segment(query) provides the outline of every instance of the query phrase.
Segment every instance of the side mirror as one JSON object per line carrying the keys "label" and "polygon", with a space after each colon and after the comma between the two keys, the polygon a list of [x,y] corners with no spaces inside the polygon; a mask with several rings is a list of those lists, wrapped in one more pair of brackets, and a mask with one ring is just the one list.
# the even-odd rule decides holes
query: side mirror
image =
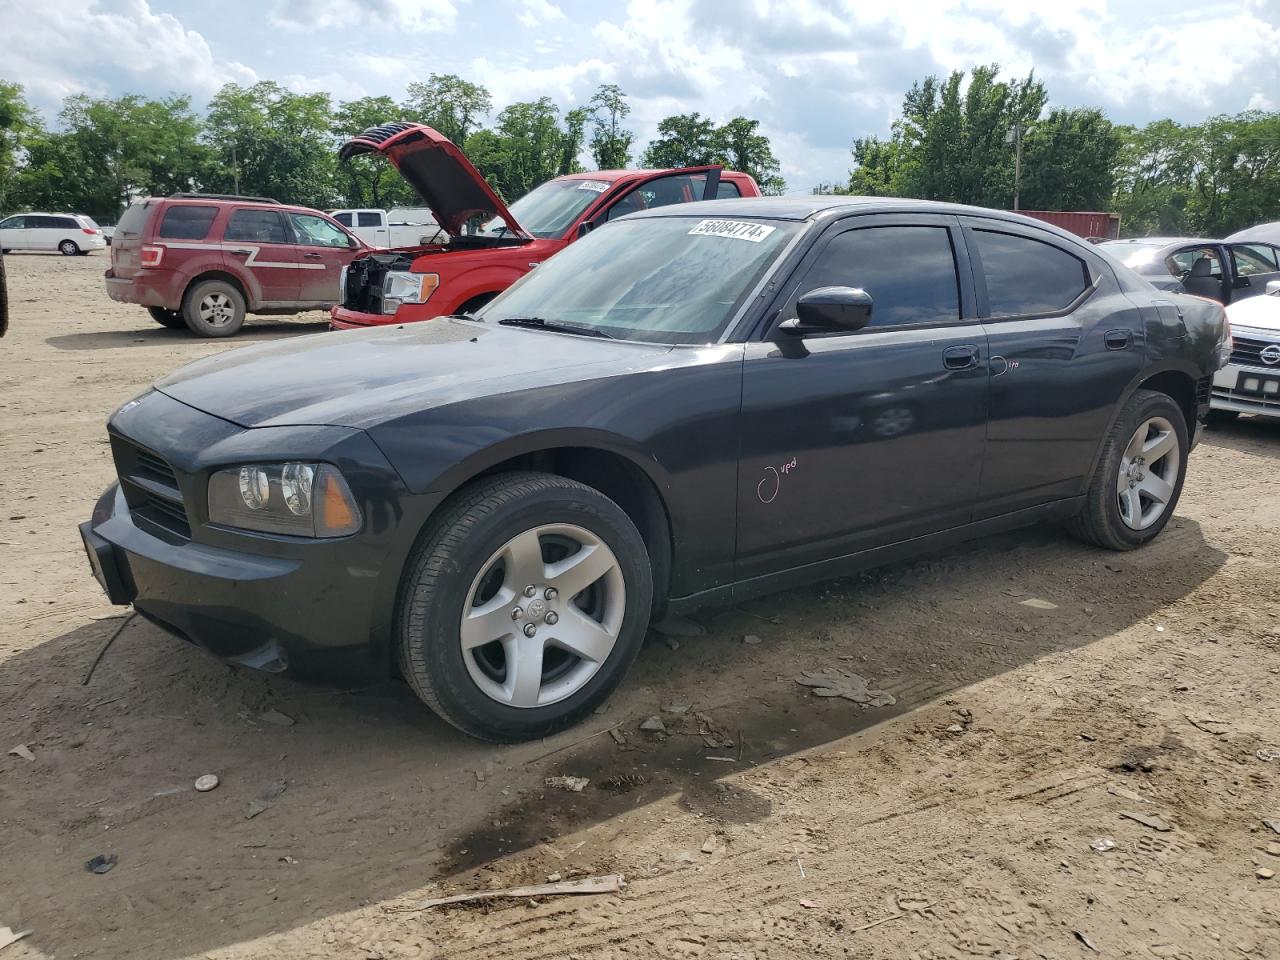
{"label": "side mirror", "polygon": [[783,322],[779,327],[781,331],[794,336],[839,332],[854,332],[867,326],[871,319],[873,303],[872,297],[860,288],[832,286],[814,289],[801,296],[796,305],[797,317]]}
{"label": "side mirror", "polygon": [[1269,280],[1265,286],[1265,294],[1269,296],[1275,296],[1280,297],[1280,280]]}

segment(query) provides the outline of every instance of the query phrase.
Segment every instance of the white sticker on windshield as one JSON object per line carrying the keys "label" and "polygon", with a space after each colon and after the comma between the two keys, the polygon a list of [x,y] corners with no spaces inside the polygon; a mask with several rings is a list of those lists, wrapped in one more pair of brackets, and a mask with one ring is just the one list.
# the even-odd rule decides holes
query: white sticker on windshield
{"label": "white sticker on windshield", "polygon": [[579,183],[577,189],[582,190],[586,190],[598,193],[606,192],[610,185],[607,181],[586,180]]}
{"label": "white sticker on windshield", "polygon": [[689,235],[715,236],[743,240],[756,243],[760,242],[772,233],[777,227],[750,222],[715,219],[701,221],[689,231]]}

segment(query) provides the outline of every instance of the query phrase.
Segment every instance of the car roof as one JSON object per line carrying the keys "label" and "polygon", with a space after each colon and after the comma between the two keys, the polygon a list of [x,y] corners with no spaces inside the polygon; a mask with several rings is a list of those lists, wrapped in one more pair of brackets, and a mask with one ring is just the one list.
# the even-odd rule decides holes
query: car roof
{"label": "car roof", "polygon": [[1124,244],[1136,244],[1164,247],[1180,246],[1198,244],[1207,244],[1212,245],[1226,242],[1219,239],[1192,237],[1143,237],[1141,238],[1126,238],[1121,240],[1107,241],[1107,243]]}
{"label": "car roof", "polygon": [[5,216],[61,216],[72,217],[87,216],[87,215],[64,212],[32,211],[24,211],[26,212],[10,214]]}
{"label": "car roof", "polygon": [[[618,182],[624,180],[671,174],[677,174],[684,172],[687,168],[646,168],[642,169],[621,169],[594,171],[565,174],[554,178],[560,180],[599,180],[613,182]],[[725,169],[720,172],[722,177],[729,176],[741,178],[747,175],[737,171]],[[699,168],[696,172],[701,173],[703,169]]]}
{"label": "car roof", "polygon": [[221,207],[230,205],[252,207],[260,207],[267,210],[302,212],[327,216],[332,216],[323,211],[298,205],[286,204],[272,201],[268,202],[246,198],[236,199],[222,199],[187,197],[152,197],[143,202],[149,203],[161,201],[177,205],[205,205]]}

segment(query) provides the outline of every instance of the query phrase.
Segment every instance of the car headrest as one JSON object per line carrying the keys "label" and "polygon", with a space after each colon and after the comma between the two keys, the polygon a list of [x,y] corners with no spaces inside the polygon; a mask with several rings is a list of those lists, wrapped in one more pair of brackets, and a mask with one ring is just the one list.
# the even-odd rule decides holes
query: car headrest
{"label": "car headrest", "polygon": [[1194,261],[1190,272],[1190,276],[1195,277],[1207,277],[1212,275],[1212,264],[1210,259],[1206,257],[1200,257]]}

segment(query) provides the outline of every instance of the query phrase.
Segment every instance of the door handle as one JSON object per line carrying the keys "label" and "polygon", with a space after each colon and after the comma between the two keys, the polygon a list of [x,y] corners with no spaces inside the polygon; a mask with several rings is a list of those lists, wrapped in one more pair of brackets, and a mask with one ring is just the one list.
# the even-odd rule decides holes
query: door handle
{"label": "door handle", "polygon": [[1120,350],[1128,348],[1132,341],[1132,331],[1128,329],[1116,329],[1105,332],[1104,336],[1104,342],[1107,349],[1112,350]]}
{"label": "door handle", "polygon": [[309,259],[321,259],[321,254],[314,252],[308,252],[304,254],[304,258]]}
{"label": "door handle", "polygon": [[948,369],[957,370],[970,369],[977,366],[979,353],[977,346],[971,345],[947,347],[943,354],[944,366]]}
{"label": "door handle", "polygon": [[248,256],[253,252],[248,249],[231,249],[229,252],[234,255],[244,256]]}

